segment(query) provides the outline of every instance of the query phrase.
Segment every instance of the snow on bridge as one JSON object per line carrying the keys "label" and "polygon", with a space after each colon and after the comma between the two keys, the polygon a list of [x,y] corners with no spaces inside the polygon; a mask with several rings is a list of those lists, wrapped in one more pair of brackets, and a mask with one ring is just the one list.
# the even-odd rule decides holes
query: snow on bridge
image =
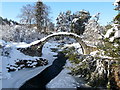
{"label": "snow on bridge", "polygon": [[67,36],[75,39],[80,45],[82,49],[84,55],[85,54],[89,54],[90,52],[89,47],[84,43],[86,42],[83,42],[81,37],[78,35],[74,33],[62,32],[57,32],[59,33],[54,33],[47,36],[39,40],[33,42],[27,45],[25,45],[27,46],[23,48],[22,46],[19,47],[20,51],[22,51],[24,54],[32,56],[41,56],[42,54],[42,48],[45,43],[50,39],[56,36]]}
{"label": "snow on bridge", "polygon": [[58,36],[62,36],[60,35],[67,36],[74,36],[80,38],[82,38],[80,36],[74,33],[62,32],[57,32],[59,33],[54,33],[47,36],[39,40],[35,41],[29,44],[31,45],[29,46],[37,44],[40,42],[43,42],[47,39],[51,37]]}

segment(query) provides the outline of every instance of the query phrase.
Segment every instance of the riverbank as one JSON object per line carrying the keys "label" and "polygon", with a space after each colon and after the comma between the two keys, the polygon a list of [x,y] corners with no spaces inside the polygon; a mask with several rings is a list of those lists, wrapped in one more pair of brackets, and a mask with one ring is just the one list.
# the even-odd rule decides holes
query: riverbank
{"label": "riverbank", "polygon": [[54,60],[53,64],[45,69],[39,74],[31,79],[25,82],[20,88],[20,90],[22,90],[24,88],[45,88],[47,83],[48,83],[54,78],[62,71],[63,67],[65,64],[67,59],[63,53],[58,53],[57,57],[58,58]]}

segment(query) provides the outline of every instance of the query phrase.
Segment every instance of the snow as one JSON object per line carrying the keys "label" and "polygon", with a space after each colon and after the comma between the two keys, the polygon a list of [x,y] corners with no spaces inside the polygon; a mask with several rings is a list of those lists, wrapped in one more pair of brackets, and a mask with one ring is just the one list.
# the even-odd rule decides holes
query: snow
{"label": "snow", "polygon": [[[12,48],[10,52],[10,57],[0,56],[2,58],[0,62],[3,61],[2,63],[2,67],[1,66],[0,64],[0,68],[2,68],[2,72],[2,77],[0,76],[1,77],[0,80],[0,82],[2,78],[2,86],[4,88],[18,88],[27,80],[33,77],[42,71],[47,67],[52,64],[53,60],[57,57],[53,57],[53,55],[57,55],[57,53],[53,52],[51,52],[50,48],[57,47],[58,44],[54,42],[50,43],[48,42],[44,45],[43,49],[42,54],[43,52],[42,58],[45,58],[50,61],[48,61],[49,64],[45,66],[41,66],[36,68],[32,68],[28,69],[26,68],[18,71],[10,72],[7,71],[6,67],[8,64],[13,65],[14,65],[16,60],[19,59],[31,60],[35,60],[36,58],[40,58],[38,57],[33,57],[25,55],[16,49],[20,44],[10,44],[9,46]],[[33,64],[35,64],[34,62]],[[11,68],[13,68],[12,66]]]}
{"label": "snow", "polygon": [[99,14],[101,13],[98,13],[92,16],[93,17],[99,17]]}
{"label": "snow", "polygon": [[120,2],[120,0],[115,0],[114,5],[114,6],[118,6],[118,2]]}
{"label": "snow", "polygon": [[[120,31],[118,27],[120,25],[116,24],[111,25],[114,27],[110,29],[109,29],[104,36],[105,38],[109,38],[109,41],[112,42],[117,38],[119,38],[120,36]],[[113,36],[109,36],[113,33],[115,34]]]}
{"label": "snow", "polygon": [[98,56],[96,57],[100,56],[98,57],[103,58],[111,59],[113,58],[105,55],[104,56],[104,51],[102,50],[97,50],[90,53],[90,55],[94,57]]}
{"label": "snow", "polygon": [[104,37],[107,38],[109,38],[111,33],[113,32],[113,28],[112,28],[108,30]]}
{"label": "snow", "polygon": [[[57,89],[62,88],[69,88],[76,89],[79,84],[83,85],[82,84],[82,82],[80,83],[77,82],[74,77],[67,73],[70,73],[70,70],[65,67],[69,67],[72,66],[72,65],[69,60],[67,60],[63,70],[60,72],[60,74],[50,81],[46,86],[46,87],[50,89],[51,88],[59,88]],[[67,47],[75,47],[77,49],[78,53],[82,53],[82,50],[80,45],[78,44],[80,43],[74,43],[70,44],[65,44],[63,48],[60,49],[63,49]]]}
{"label": "snow", "polygon": [[80,36],[74,33],[62,32],[57,32],[59,33],[54,33],[47,36],[39,40],[37,40],[29,44],[23,45],[25,44],[17,46],[20,48],[26,48],[39,43],[45,41],[47,38],[58,35],[69,35],[67,36],[72,35],[73,35],[73,36],[81,38]]}
{"label": "snow", "polygon": [[36,32],[36,28],[35,27],[29,28],[25,25],[9,25],[11,26],[7,25],[0,25],[0,34],[1,32],[0,36],[3,40],[8,41],[19,42],[23,42],[30,43],[34,41],[42,38],[46,36],[45,34]]}
{"label": "snow", "polygon": [[100,13],[97,13],[90,18],[96,21],[100,20],[99,19],[99,17]]}
{"label": "snow", "polygon": [[89,12],[83,9],[84,10],[80,10],[80,12],[89,13]]}
{"label": "snow", "polygon": [[39,59],[39,57],[34,57],[25,55],[16,49],[17,48],[12,47],[12,51],[11,49],[10,53],[11,51],[10,56],[11,58],[8,59],[10,65],[14,65],[17,59],[24,60],[32,60]]}
{"label": "snow", "polygon": [[43,53],[42,57],[54,58],[56,57],[51,57],[51,55],[57,55],[57,53],[53,52],[52,53],[50,48],[57,48],[57,44],[58,46],[59,44],[54,42],[50,43],[47,42],[43,47],[42,53]]}
{"label": "snow", "polygon": [[20,43],[12,43],[14,44],[16,48],[22,48],[29,47],[29,44],[25,43],[26,42],[22,42]]}
{"label": "snow", "polygon": [[100,52],[98,51],[94,51],[90,53],[90,55],[94,56],[98,53]]}
{"label": "snow", "polygon": [[110,40],[108,41],[113,42],[115,38],[113,37],[112,37],[108,39]]}
{"label": "snow", "polygon": [[115,44],[114,42],[114,46],[117,47],[120,45],[116,43]]}
{"label": "snow", "polygon": [[[41,56],[42,58],[46,58],[48,61],[48,65],[44,66],[37,67],[31,68],[25,68],[21,70],[17,70],[13,72],[8,72],[6,67],[9,65],[7,64],[11,65],[15,65],[15,62],[19,60],[35,60],[39,58],[41,57],[35,57],[34,57],[26,55],[25,55],[18,50],[16,49],[21,47],[24,48],[25,48],[32,45],[41,42],[39,41],[43,41],[47,38],[52,36],[53,35],[64,35],[62,34],[73,35],[79,37],[81,36],[75,35],[77,34],[62,32],[57,33],[59,34],[55,33],[51,35],[48,35],[48,36],[42,39],[29,44],[23,43],[25,42],[19,43],[7,42],[4,48],[5,49],[7,49],[10,54],[7,56],[0,56],[0,58],[3,58],[0,61],[2,65],[0,65],[0,68],[2,68],[2,74],[0,71],[0,82],[2,82],[2,88],[18,88],[22,85],[23,85],[24,82],[35,76],[41,72],[47,67],[51,65],[52,63],[52,62],[57,58],[52,56],[57,55],[57,52],[53,52],[52,53],[51,48],[58,48],[59,43],[55,41],[50,41],[50,40],[44,44],[42,51],[43,55]],[[65,68],[58,77],[56,77],[58,81],[59,82],[55,84],[57,85],[56,86],[65,88],[66,87],[71,88],[75,88],[76,86],[77,85],[73,83],[76,83],[74,79],[71,75],[70,75],[66,73],[71,72]],[[74,43],[70,45],[65,44],[67,45],[65,47],[73,46],[77,48],[79,48],[80,48],[80,45],[78,43]],[[10,68],[15,69],[13,68],[16,68],[11,66]],[[80,52],[81,52],[81,50],[79,51],[79,49],[77,50]],[[31,64],[36,64],[35,62]],[[61,84],[58,85],[58,83],[61,83]],[[54,87],[52,86],[54,85],[51,86],[50,84],[50,87]],[[21,68],[21,66],[18,67]],[[52,83],[53,85],[53,81]],[[64,76],[66,77],[63,77]],[[62,81],[63,80],[65,81]],[[68,82],[70,83],[67,83]]]}
{"label": "snow", "polygon": [[76,48],[78,53],[82,53],[82,49],[79,43],[73,43],[71,44],[65,44],[63,48],[61,49],[68,47],[75,47]]}
{"label": "snow", "polygon": [[117,30],[115,33],[114,37],[117,38],[119,38],[120,36],[120,30]]}
{"label": "snow", "polygon": [[113,25],[113,29],[118,30],[120,29],[118,29],[119,25],[120,24],[113,24],[112,27]]}
{"label": "snow", "polygon": [[36,29],[34,30],[37,30],[37,27],[36,26],[32,28]]}
{"label": "snow", "polygon": [[6,44],[6,42],[2,40],[0,40],[0,44],[1,46],[5,46]]}
{"label": "snow", "polygon": [[23,83],[36,75],[43,70],[45,70],[43,69],[47,66],[43,66],[43,67],[34,68],[30,69],[25,69],[18,71],[9,73],[11,74],[11,78],[5,79],[2,80],[2,87],[5,88],[19,88]]}
{"label": "snow", "polygon": [[72,23],[76,23],[77,20],[79,20],[79,18],[74,18],[72,21]]}
{"label": "snow", "polygon": [[[47,88],[76,88],[78,84],[72,76],[68,74],[68,73],[71,71],[66,68],[64,68],[60,73],[60,74],[53,79],[47,84]],[[66,67],[71,65],[69,61],[67,60],[65,67],[66,65]]]}
{"label": "snow", "polygon": [[19,25],[15,25],[14,28],[17,29],[21,28],[21,26]]}
{"label": "snow", "polygon": [[[107,38],[109,38],[109,41],[111,42],[115,41],[113,40],[120,37],[120,30],[118,30],[118,29],[115,25],[113,28],[109,29],[106,33],[104,37]],[[110,37],[111,33],[114,33],[114,36]],[[115,30],[115,31],[114,32],[114,30]]]}

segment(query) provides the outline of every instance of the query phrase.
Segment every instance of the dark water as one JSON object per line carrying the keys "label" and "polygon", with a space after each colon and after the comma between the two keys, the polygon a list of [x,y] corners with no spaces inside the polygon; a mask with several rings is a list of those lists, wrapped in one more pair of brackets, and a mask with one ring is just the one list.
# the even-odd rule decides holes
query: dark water
{"label": "dark water", "polygon": [[55,59],[52,65],[48,67],[36,76],[29,80],[24,83],[20,88],[20,90],[22,90],[26,88],[26,89],[29,88],[30,89],[31,88],[35,88],[40,90],[44,90],[47,88],[45,87],[47,83],[48,83],[54,78],[62,71],[63,67],[65,64],[67,59],[63,53],[58,53],[57,58],[58,59]]}

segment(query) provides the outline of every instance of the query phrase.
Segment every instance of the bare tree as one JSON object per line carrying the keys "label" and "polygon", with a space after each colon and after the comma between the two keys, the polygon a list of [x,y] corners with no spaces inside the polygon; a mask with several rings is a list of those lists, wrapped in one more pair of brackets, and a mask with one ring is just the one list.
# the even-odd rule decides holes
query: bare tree
{"label": "bare tree", "polygon": [[48,30],[49,24],[50,24],[50,20],[48,16],[49,14],[50,7],[49,7],[42,2],[43,1],[39,1],[34,4],[33,5],[29,4],[26,5],[21,8],[21,13],[18,17],[20,18],[20,22],[24,24],[28,24],[27,25],[31,26],[31,24],[35,24],[37,27],[37,31],[40,32],[45,32],[45,34]]}
{"label": "bare tree", "polygon": [[31,24],[35,23],[35,9],[34,5],[26,4],[28,5],[23,6],[21,9],[21,14],[17,16],[20,18],[20,22],[24,24],[27,24],[31,26]]}

